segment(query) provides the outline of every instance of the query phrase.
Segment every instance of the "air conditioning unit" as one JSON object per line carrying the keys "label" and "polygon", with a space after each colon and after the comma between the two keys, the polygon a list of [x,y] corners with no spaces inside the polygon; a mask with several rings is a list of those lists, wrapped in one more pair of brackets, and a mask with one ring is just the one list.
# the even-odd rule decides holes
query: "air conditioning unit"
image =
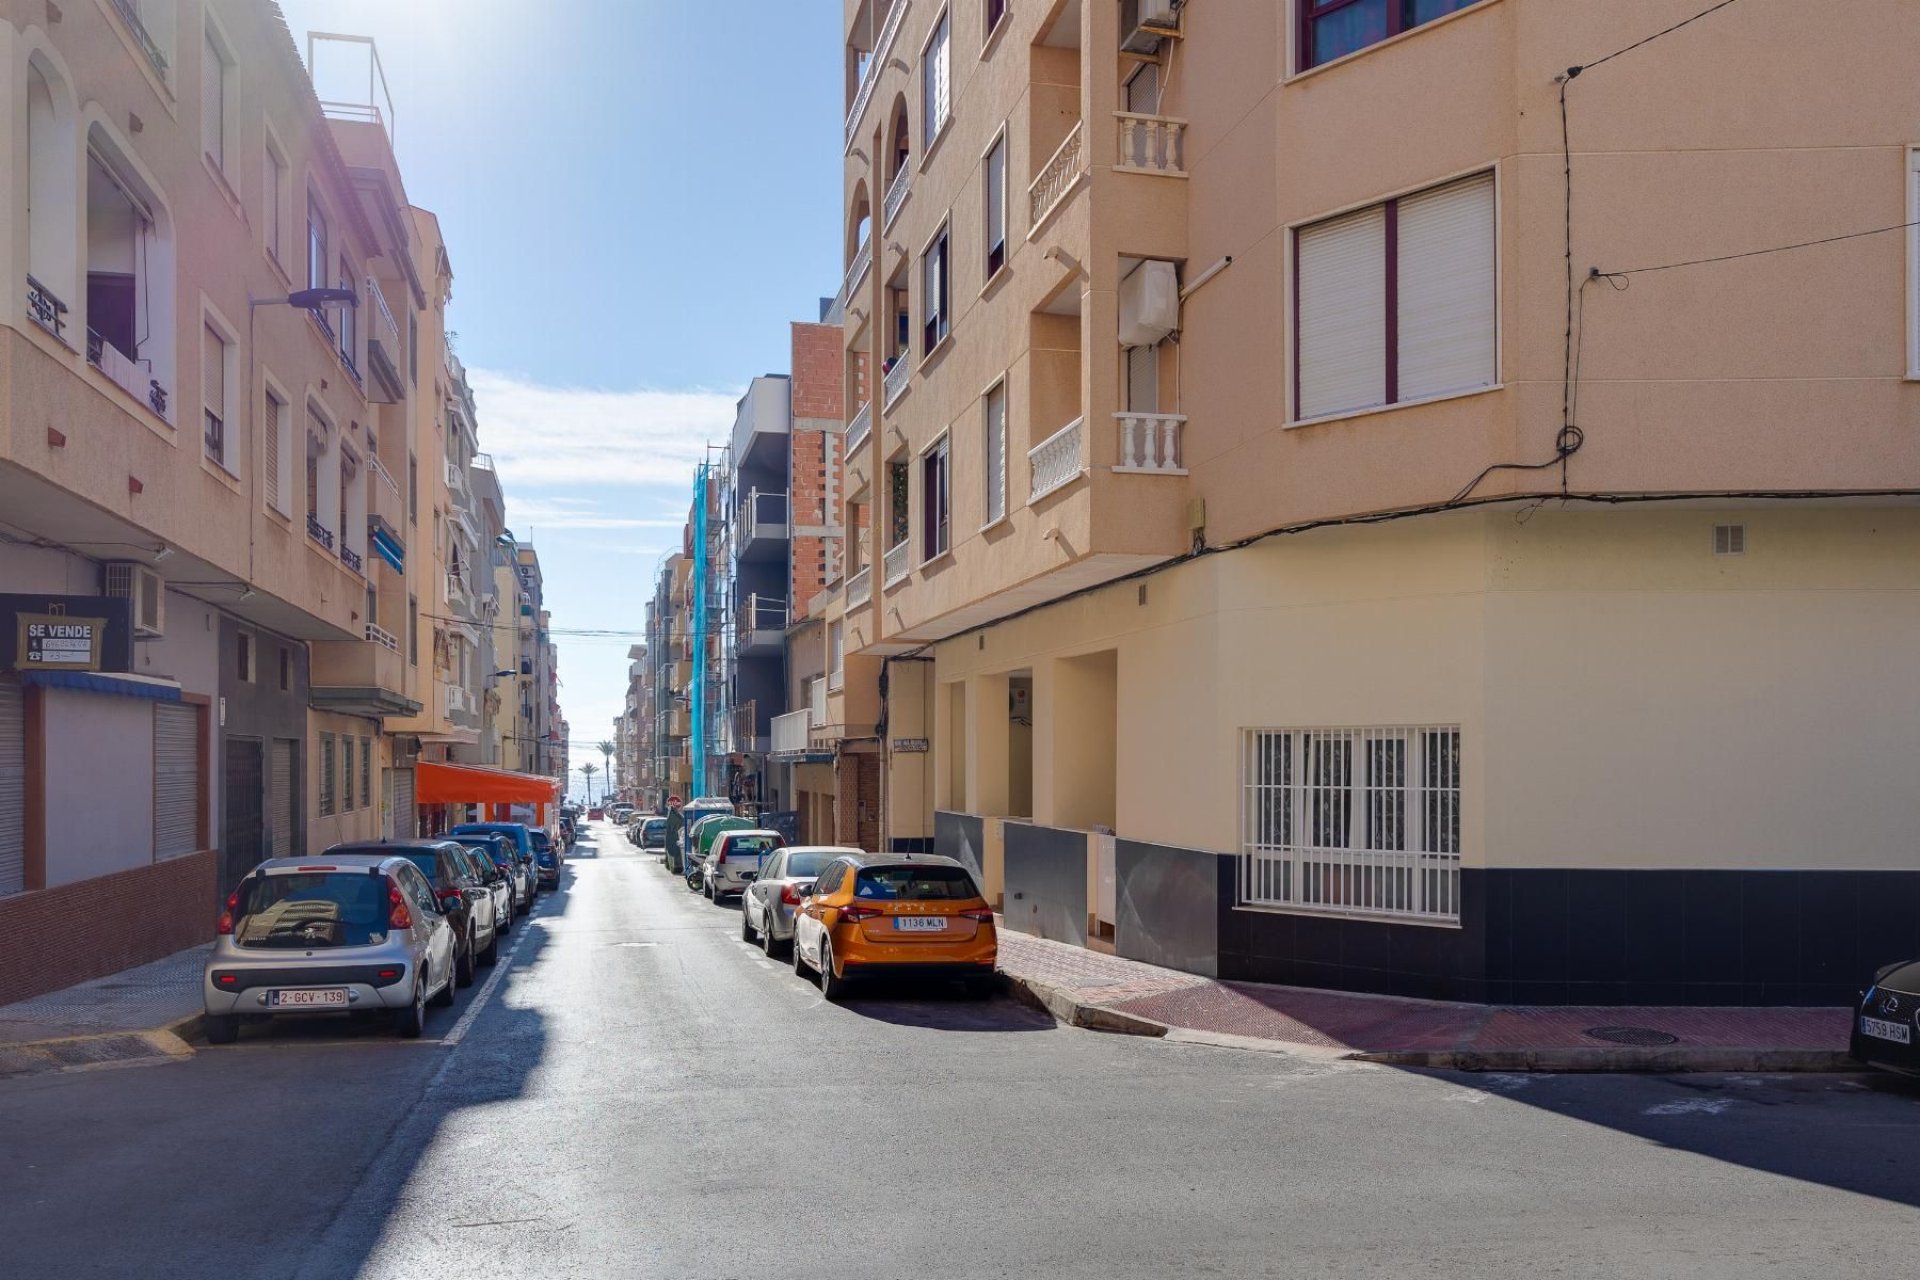
{"label": "air conditioning unit", "polygon": [[110,598],[132,600],[133,631],[136,637],[158,637],[164,635],[164,581],[159,573],[143,563],[129,561],[110,561],[103,564],[103,594]]}
{"label": "air conditioning unit", "polygon": [[1122,49],[1128,52],[1145,55],[1157,53],[1163,40],[1180,36],[1180,11],[1185,0],[1122,0],[1121,13]]}
{"label": "air conditioning unit", "polygon": [[1179,324],[1179,291],[1177,271],[1174,263],[1157,260],[1146,260],[1120,282],[1118,302],[1120,344],[1127,347],[1155,345],[1172,333]]}

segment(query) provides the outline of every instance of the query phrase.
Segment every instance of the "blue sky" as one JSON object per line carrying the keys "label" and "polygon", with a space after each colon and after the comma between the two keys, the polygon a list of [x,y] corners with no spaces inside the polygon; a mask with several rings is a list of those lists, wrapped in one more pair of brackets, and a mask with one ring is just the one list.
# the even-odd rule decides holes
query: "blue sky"
{"label": "blue sky", "polygon": [[[725,439],[737,397],[754,374],[787,370],[790,320],[816,318],[819,298],[837,289],[841,104],[839,6],[807,0],[281,0],[303,54],[310,29],[374,37],[394,104],[394,139],[411,201],[438,213],[456,276],[450,322],[475,385],[483,447],[495,456],[508,495],[509,526],[539,547],[555,629],[639,630],[657,559],[675,542],[689,501],[692,469],[706,442]],[[623,706],[627,640],[560,636],[561,676],[577,766]],[[323,61],[316,77],[326,97],[341,67]]]}

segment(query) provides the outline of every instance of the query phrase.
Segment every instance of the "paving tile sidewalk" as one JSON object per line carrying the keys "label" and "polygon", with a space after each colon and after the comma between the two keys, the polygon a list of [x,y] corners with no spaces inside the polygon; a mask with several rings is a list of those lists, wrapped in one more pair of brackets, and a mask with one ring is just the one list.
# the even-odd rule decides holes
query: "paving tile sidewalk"
{"label": "paving tile sidewalk", "polygon": [[203,1009],[200,989],[209,944],[181,951],[157,961],[0,1008],[0,1076],[168,1056],[184,1050],[184,1038],[194,1034]]}
{"label": "paving tile sidewalk", "polygon": [[[1851,1013],[1845,1008],[1729,1008],[1584,1006],[1490,1006],[1403,999],[1211,979],[1004,931],[999,966],[1012,982],[1071,1023],[1146,1034],[1179,1033],[1257,1041],[1402,1065],[1507,1070],[1844,1070]],[[1588,1034],[1598,1028],[1629,1028],[1644,1044],[1618,1043]]]}

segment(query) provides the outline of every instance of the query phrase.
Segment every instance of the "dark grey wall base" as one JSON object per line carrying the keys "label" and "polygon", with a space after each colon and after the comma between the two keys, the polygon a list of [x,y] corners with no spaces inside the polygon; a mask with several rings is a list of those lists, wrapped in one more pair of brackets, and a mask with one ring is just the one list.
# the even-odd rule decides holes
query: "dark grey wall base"
{"label": "dark grey wall base", "polygon": [[1115,949],[1120,956],[1195,973],[1218,976],[1220,858],[1212,854],[1120,839],[1115,848]]}
{"label": "dark grey wall base", "polygon": [[967,865],[978,881],[984,882],[984,822],[982,818],[966,814],[936,811],[934,818],[935,831],[933,852],[953,858]]}
{"label": "dark grey wall base", "polygon": [[1087,836],[1084,832],[1051,828],[1010,821],[1004,825],[1004,886],[1003,920],[1008,928],[1043,938],[1085,946],[1087,915]]}

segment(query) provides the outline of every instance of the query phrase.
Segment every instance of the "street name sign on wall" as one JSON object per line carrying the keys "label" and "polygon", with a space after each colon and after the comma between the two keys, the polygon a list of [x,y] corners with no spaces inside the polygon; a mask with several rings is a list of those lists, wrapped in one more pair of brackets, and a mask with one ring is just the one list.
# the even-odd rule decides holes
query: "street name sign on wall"
{"label": "street name sign on wall", "polygon": [[893,741],[893,747],[895,751],[903,753],[924,753],[929,751],[929,740],[924,738],[898,738]]}
{"label": "street name sign on wall", "polygon": [[61,614],[22,614],[17,615],[18,633],[16,651],[19,668],[24,671],[39,670],[70,670],[95,671],[99,669],[107,620],[103,618],[74,616]]}

